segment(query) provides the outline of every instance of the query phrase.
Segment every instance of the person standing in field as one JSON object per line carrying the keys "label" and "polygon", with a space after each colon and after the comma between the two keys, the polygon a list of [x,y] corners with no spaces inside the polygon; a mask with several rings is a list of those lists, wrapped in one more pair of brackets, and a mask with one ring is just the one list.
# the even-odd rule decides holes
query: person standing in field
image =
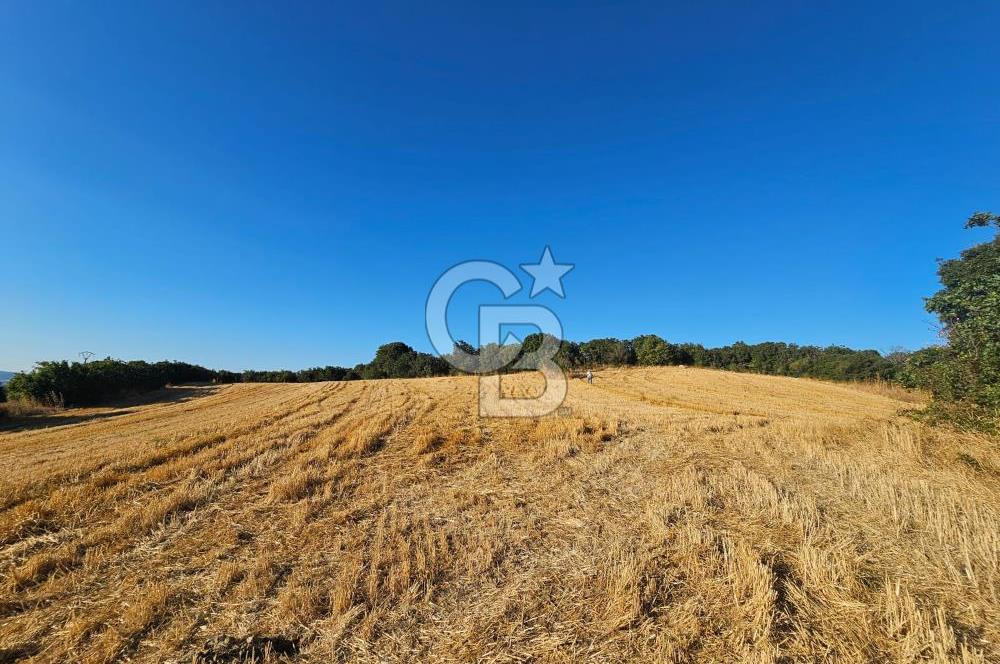
{"label": "person standing in field", "polygon": [[587,373],[586,374],[586,380],[588,384],[592,384],[593,382],[593,375],[592,371],[588,369]]}

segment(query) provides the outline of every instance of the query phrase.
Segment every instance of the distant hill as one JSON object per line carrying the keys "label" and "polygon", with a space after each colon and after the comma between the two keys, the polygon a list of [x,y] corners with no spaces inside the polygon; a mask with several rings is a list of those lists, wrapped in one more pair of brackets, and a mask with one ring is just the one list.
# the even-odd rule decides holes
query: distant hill
{"label": "distant hill", "polygon": [[6,383],[9,379],[13,377],[14,372],[4,371],[0,371],[0,384]]}

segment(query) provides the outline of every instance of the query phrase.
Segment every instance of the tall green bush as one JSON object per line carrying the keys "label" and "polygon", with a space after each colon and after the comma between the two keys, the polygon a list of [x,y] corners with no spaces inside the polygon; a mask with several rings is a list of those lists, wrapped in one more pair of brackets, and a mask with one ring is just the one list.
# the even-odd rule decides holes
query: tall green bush
{"label": "tall green bush", "polygon": [[[938,272],[943,288],[926,301],[927,311],[937,315],[942,325],[942,332],[947,342],[947,349],[938,352],[934,359],[939,366],[927,370],[928,386],[937,398],[946,401],[968,403],[987,410],[1000,412],[1000,231],[993,239],[962,251],[959,258],[941,261]],[[967,228],[996,226],[1000,230],[1000,216],[987,212],[973,214],[966,224]]]}

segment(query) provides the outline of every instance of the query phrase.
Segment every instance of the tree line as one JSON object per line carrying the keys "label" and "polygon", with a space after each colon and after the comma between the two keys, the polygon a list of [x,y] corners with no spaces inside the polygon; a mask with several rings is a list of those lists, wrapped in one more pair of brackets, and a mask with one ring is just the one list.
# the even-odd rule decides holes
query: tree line
{"label": "tree line", "polygon": [[133,393],[149,392],[172,384],[212,381],[218,373],[204,367],[183,362],[165,361],[150,363],[143,361],[124,361],[108,358],[89,362],[44,361],[37,363],[32,371],[15,374],[5,386],[8,398],[25,400],[48,405],[82,406],[99,404]]}
{"label": "tree line", "polygon": [[[86,362],[44,361],[37,363],[31,371],[15,374],[6,385],[6,396],[13,400],[23,400],[45,405],[68,406],[90,406],[183,383],[290,383],[390,378],[410,378],[448,375],[452,370],[444,359],[430,354],[418,352],[400,341],[380,346],[373,361],[350,368],[335,366],[316,367],[298,371],[284,370],[234,372],[226,370],[215,370],[184,362],[166,361],[151,363],[143,361],[127,361],[111,358]],[[0,400],[4,392],[0,388]]]}
{"label": "tree line", "polygon": [[[602,338],[582,342],[558,341],[554,361],[566,370],[619,366],[693,366],[743,372],[844,381],[877,379],[895,381],[907,387],[927,389],[935,396],[933,412],[979,424],[1000,421],[1000,232],[992,240],[964,250],[960,257],[938,264],[942,289],[926,301],[926,309],[940,318],[945,344],[911,352],[881,353],[875,350],[857,350],[841,346],[816,347],[776,342],[749,344],[742,342],[714,349],[691,343],[672,343],[656,335],[643,335],[630,339]],[[32,371],[16,374],[6,386],[7,398],[71,406],[95,405],[133,393],[149,392],[175,383],[306,382],[444,376],[474,371],[480,366],[503,366],[502,372],[530,368],[522,362],[546,342],[542,334],[533,334],[517,345],[475,347],[463,341],[457,342],[451,358],[419,352],[401,341],[380,345],[372,361],[352,367],[328,366],[293,371],[289,370],[231,372],[180,362],[123,361],[110,358],[90,362],[40,361]],[[976,212],[967,223],[968,228],[1000,226],[1000,215]]]}
{"label": "tree line", "polygon": [[[392,342],[379,347],[372,361],[349,368],[337,366],[314,367],[297,371],[287,370],[233,372],[173,361],[150,363],[143,361],[124,361],[111,358],[87,362],[45,361],[38,363],[32,371],[16,374],[7,385],[8,397],[51,405],[89,406],[182,383],[296,383],[369,379],[436,377],[466,373],[453,367],[447,358],[417,351],[403,342]],[[841,380],[893,379],[896,374],[896,364],[876,351],[859,351],[837,346],[825,348],[781,343],[746,344],[742,342],[720,348],[706,348],[697,344],[672,344],[655,335],[644,335],[630,340],[607,338],[583,342],[561,341],[554,361],[567,370],[602,367],[639,365],[646,366],[686,365],[740,371]],[[519,357],[538,349],[544,340],[540,334],[529,335],[521,345],[475,349],[462,341],[455,345],[469,357],[482,358],[492,353],[503,353],[508,360],[501,371],[514,371]]]}
{"label": "tree line", "polygon": [[[567,370],[607,367],[634,366],[693,366],[743,372],[834,380],[894,380],[898,374],[900,359],[896,355],[884,356],[876,350],[856,350],[841,346],[817,347],[775,342],[748,344],[741,341],[720,348],[707,348],[700,344],[688,343],[674,344],[656,335],[644,335],[631,339],[604,338],[581,342],[562,340],[554,359],[555,363]],[[475,350],[466,342],[457,342],[456,349],[474,357],[508,354],[517,357],[538,348],[542,342],[542,334],[528,336],[519,348],[491,346]],[[518,366],[515,360],[510,366]]]}

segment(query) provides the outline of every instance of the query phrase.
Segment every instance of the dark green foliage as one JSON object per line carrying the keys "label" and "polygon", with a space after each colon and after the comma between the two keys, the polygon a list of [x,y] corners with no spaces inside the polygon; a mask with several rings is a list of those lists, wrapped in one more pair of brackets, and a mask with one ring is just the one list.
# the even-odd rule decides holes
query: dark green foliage
{"label": "dark green foliage", "polygon": [[955,379],[952,375],[954,368],[951,349],[944,346],[932,346],[908,354],[905,361],[898,371],[897,379],[904,387],[921,389],[925,389],[950,399],[954,398],[952,387]]}
{"label": "dark green foliage", "polygon": [[[534,333],[527,336],[518,349],[508,349],[508,357],[511,353],[517,358],[510,366],[511,370],[534,370],[539,369],[542,362],[550,360],[565,368],[572,365],[565,361],[568,354],[575,348],[578,356],[578,348],[571,342],[561,340],[554,336],[541,333]],[[555,357],[551,353],[552,348],[556,350]]]}
{"label": "dark green foliage", "polygon": [[682,343],[677,346],[681,364],[688,365],[705,366],[707,357],[707,349],[700,344],[690,343]]}
{"label": "dark green foliage", "polygon": [[582,363],[589,366],[618,366],[635,364],[635,354],[631,341],[612,338],[602,338],[581,343],[579,347]]}
{"label": "dark green foliage", "polygon": [[6,402],[6,391],[4,385],[0,384],[0,403]]}
{"label": "dark green foliage", "polygon": [[249,383],[279,383],[314,382],[352,380],[360,378],[360,374],[354,370],[336,366],[307,368],[296,372],[288,370],[274,370],[268,371],[246,370],[239,374],[227,371],[217,371],[215,382],[222,383],[244,382]]}
{"label": "dark green foliage", "polygon": [[[920,369],[914,368],[915,375],[923,378],[925,386],[940,400],[964,403],[995,412],[1000,411],[1000,232],[992,240],[962,251],[959,258],[941,261],[938,272],[943,288],[926,302],[926,309],[939,317],[948,346],[933,356],[920,357]],[[973,214],[966,224],[968,228],[994,225],[1000,228],[1000,216],[985,212]]]}
{"label": "dark green foliage", "polygon": [[898,366],[874,350],[855,350],[840,346],[821,347],[771,342],[749,345],[740,341],[730,346],[712,349],[681,347],[681,351],[686,353],[694,365],[735,371],[836,380],[894,379]]}
{"label": "dark green foliage", "polygon": [[679,346],[669,343],[655,335],[643,335],[632,340],[632,347],[634,351],[636,364],[646,366],[673,365],[686,364],[690,362],[690,356],[684,353]]}
{"label": "dark green foliage", "polygon": [[161,388],[169,384],[211,381],[214,377],[214,372],[199,366],[178,362],[159,362],[152,364],[141,361],[126,362],[110,358],[86,363],[39,362],[31,372],[16,374],[7,385],[10,398],[50,404],[62,404],[70,406],[93,405],[129,394],[145,392]]}
{"label": "dark green foliage", "polygon": [[227,384],[240,382],[241,374],[235,372],[224,370],[219,370],[215,372],[215,375],[212,381],[218,384]]}
{"label": "dark green foliage", "polygon": [[357,378],[353,370],[342,367],[334,366],[327,366],[302,370],[297,373],[297,382],[312,382],[335,381],[349,380]]}
{"label": "dark green foliage", "polygon": [[697,344],[672,344],[655,335],[643,335],[632,340],[600,339],[578,344],[564,342],[557,357],[564,368],[582,368],[600,366],[619,366],[635,364],[645,366],[688,365],[733,371],[839,380],[893,379],[898,371],[898,361],[892,361],[873,350],[860,351],[838,346],[824,348],[774,342],[768,342],[752,345],[740,342],[724,347],[709,349]]}
{"label": "dark green foliage", "polygon": [[250,383],[279,383],[298,382],[298,377],[296,373],[288,370],[258,371],[254,370],[243,371],[239,382]]}
{"label": "dark green foliage", "polygon": [[555,362],[564,369],[569,369],[583,365],[583,359],[579,344],[568,340],[563,340],[555,357]]}
{"label": "dark green foliage", "polygon": [[403,342],[393,342],[379,347],[372,362],[362,367],[361,376],[366,379],[387,378],[409,378],[448,375],[451,368],[445,360],[437,356],[418,352]]}
{"label": "dark green foliage", "polygon": [[[626,366],[630,365],[653,366],[686,365],[745,372],[836,380],[850,380],[895,379],[905,364],[906,354],[887,357],[874,350],[859,351],[840,346],[820,347],[771,342],[752,345],[740,342],[724,347],[708,349],[698,344],[673,344],[655,335],[643,335],[631,340],[599,339],[579,343],[566,340],[561,342],[554,361],[565,369],[580,369],[604,366]],[[538,349],[543,341],[541,333],[527,336],[520,349],[519,358]],[[492,346],[482,349],[474,349],[464,341],[455,345],[471,356],[474,364],[481,355],[497,351]],[[500,371],[516,370],[517,362]]]}
{"label": "dark green foliage", "polygon": [[541,333],[534,333],[525,337],[524,341],[521,345],[521,353],[524,354],[537,352],[541,347],[545,338],[545,335]]}
{"label": "dark green foliage", "polygon": [[295,372],[289,370],[232,372],[228,371],[214,371],[200,366],[179,362],[165,362],[149,363],[141,361],[126,362],[108,358],[87,363],[39,362],[31,372],[16,374],[8,384],[9,397],[45,404],[75,406],[94,405],[107,402],[124,396],[151,391],[173,384],[205,382],[224,383],[249,382],[308,382],[357,379],[361,377],[359,371],[336,366],[318,367]]}

